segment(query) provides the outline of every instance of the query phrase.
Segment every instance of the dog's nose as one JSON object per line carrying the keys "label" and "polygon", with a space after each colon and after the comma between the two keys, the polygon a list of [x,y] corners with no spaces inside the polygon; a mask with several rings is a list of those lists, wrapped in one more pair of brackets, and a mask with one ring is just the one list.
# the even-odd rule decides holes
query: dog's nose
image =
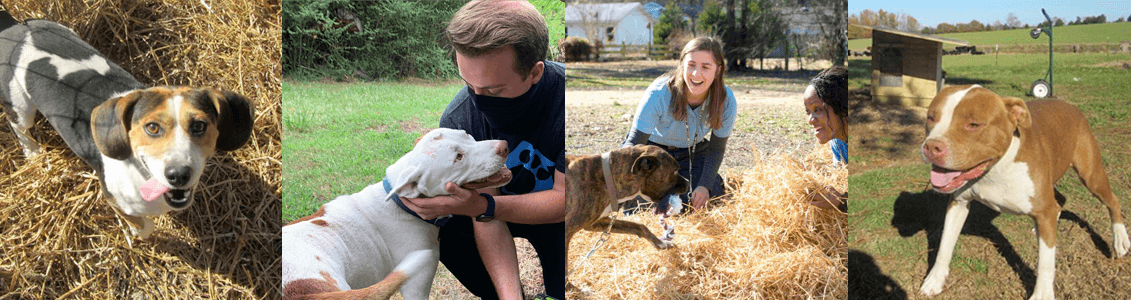
{"label": "dog's nose", "polygon": [[946,144],[936,140],[929,140],[924,143],[923,150],[929,158],[936,160],[941,159],[945,157],[948,151]]}
{"label": "dog's nose", "polygon": [[175,186],[179,187],[187,184],[191,176],[191,168],[187,166],[181,166],[179,167],[169,167],[165,169],[165,176],[169,183]]}
{"label": "dog's nose", "polygon": [[506,141],[505,140],[501,140],[496,144],[496,148],[495,150],[497,155],[504,158],[508,156],[508,145]]}

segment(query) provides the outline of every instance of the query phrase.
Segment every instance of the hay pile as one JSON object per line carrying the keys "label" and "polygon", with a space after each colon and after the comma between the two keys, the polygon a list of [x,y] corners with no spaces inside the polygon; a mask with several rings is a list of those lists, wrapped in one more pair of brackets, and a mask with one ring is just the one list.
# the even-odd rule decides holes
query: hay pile
{"label": "hay pile", "polygon": [[[597,252],[581,265],[576,265],[602,233],[582,231],[576,235],[570,246],[570,265],[576,269],[568,280],[580,288],[591,290],[588,295],[578,291],[569,291],[569,299],[840,299],[847,298],[846,235],[846,215],[837,211],[821,209],[810,205],[810,193],[824,186],[832,186],[843,192],[847,184],[846,168],[830,166],[831,155],[825,146],[820,146],[801,161],[783,156],[767,160],[757,160],[747,169],[730,173],[731,194],[704,211],[675,217],[677,249],[657,250],[648,242],[635,236],[615,234]],[[620,218],[645,224],[655,233],[661,232],[657,220],[649,212]]]}
{"label": "hay pile", "polygon": [[26,159],[7,121],[0,125],[0,298],[35,299],[250,299],[279,297],[281,239],[280,234],[281,153],[280,2],[276,0],[229,1],[204,0],[132,1],[102,0],[6,0],[3,7],[17,19],[40,18],[59,22],[69,27],[143,83],[150,85],[185,85],[215,87],[239,92],[256,103],[255,129],[249,143],[237,151],[222,153],[210,160],[194,196],[197,202],[189,209],[157,218],[155,234],[147,241],[136,240],[128,234],[127,224],[109,208],[96,175],[70,151],[41,116],[32,134],[45,147],[42,155]]}

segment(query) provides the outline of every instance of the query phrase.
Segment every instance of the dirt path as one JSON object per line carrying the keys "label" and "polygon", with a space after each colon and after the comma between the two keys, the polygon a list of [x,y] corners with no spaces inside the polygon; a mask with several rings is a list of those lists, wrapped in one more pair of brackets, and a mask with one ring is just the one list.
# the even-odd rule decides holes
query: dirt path
{"label": "dirt path", "polygon": [[[811,134],[811,128],[805,121],[800,97],[801,91],[791,92],[754,89],[733,89],[740,108],[734,131],[729,140],[722,169],[742,169],[759,156],[781,153],[799,155],[813,150],[815,139]],[[643,90],[622,89],[618,90],[587,90],[566,92],[567,114],[566,120],[567,150],[572,154],[590,154],[603,152],[619,147],[629,129],[637,105],[643,96]]]}

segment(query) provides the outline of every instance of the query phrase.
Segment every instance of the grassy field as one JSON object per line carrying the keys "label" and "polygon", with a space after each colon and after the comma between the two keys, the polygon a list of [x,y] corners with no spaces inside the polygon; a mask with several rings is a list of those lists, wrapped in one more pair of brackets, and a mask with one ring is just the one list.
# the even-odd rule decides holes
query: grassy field
{"label": "grassy field", "polygon": [[412,148],[415,139],[427,130],[437,127],[441,114],[452,97],[463,85],[455,82],[410,85],[379,83],[349,84],[284,82],[283,87],[284,100],[283,109],[284,136],[283,141],[283,223],[314,212],[321,204],[341,195],[356,193],[364,187],[381,181],[386,167]]}
{"label": "grassy field", "polygon": [[[1110,43],[1117,44],[1125,40],[1131,40],[1128,34],[1131,30],[1131,22],[1118,23],[1091,24],[1053,27],[1054,44]],[[995,44],[1008,45],[1020,44],[1047,45],[1047,37],[1043,36],[1037,39],[1032,39],[1029,35],[1030,29],[1015,29],[1013,30],[990,31],[963,33],[955,33],[941,34],[937,36],[966,41],[974,45],[991,45]],[[854,39],[849,41],[849,49],[860,51],[872,45],[872,39]],[[954,45],[948,45],[943,47],[949,49]]]}
{"label": "grassy field", "polygon": [[[928,167],[919,157],[918,148],[924,137],[923,108],[882,105],[854,97],[854,115],[849,130],[853,133],[850,187],[851,192],[849,237],[850,299],[919,298],[918,289],[935,257],[948,198],[926,190]],[[1037,257],[1037,243],[1031,219],[1025,216],[1001,215],[975,202],[959,240],[944,291],[937,299],[1016,299],[1027,297],[1034,287]],[[1101,148],[1104,164],[1115,193],[1122,198],[1123,212],[1131,211],[1131,151],[1126,144],[1131,137],[1128,115],[1131,109],[1126,103],[1131,97],[1131,73],[1121,67],[1123,62],[1131,62],[1131,55],[1091,54],[1057,54],[1055,90],[1059,98],[1077,106],[1086,114]],[[1110,259],[1111,223],[1106,210],[1080,183],[1071,170],[1055,187],[1067,198],[1058,228],[1056,291],[1059,299],[1127,299],[1131,292],[1131,258]],[[980,84],[1000,94],[1025,98],[1031,82],[1044,74],[1048,61],[1042,55],[946,56],[943,63],[948,74],[948,84]],[[849,61],[853,75],[865,75],[871,64],[869,59]],[[851,88],[858,89],[869,81],[866,77],[852,79]]]}

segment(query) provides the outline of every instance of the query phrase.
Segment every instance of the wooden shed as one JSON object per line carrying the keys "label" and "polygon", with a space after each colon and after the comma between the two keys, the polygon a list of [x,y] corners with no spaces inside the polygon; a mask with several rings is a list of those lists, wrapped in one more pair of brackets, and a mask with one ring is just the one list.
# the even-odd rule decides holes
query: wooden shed
{"label": "wooden shed", "polygon": [[873,100],[886,102],[897,101],[910,105],[927,106],[945,83],[942,65],[943,43],[966,46],[969,42],[935,36],[879,27],[859,26],[872,30],[872,78],[871,83]]}

